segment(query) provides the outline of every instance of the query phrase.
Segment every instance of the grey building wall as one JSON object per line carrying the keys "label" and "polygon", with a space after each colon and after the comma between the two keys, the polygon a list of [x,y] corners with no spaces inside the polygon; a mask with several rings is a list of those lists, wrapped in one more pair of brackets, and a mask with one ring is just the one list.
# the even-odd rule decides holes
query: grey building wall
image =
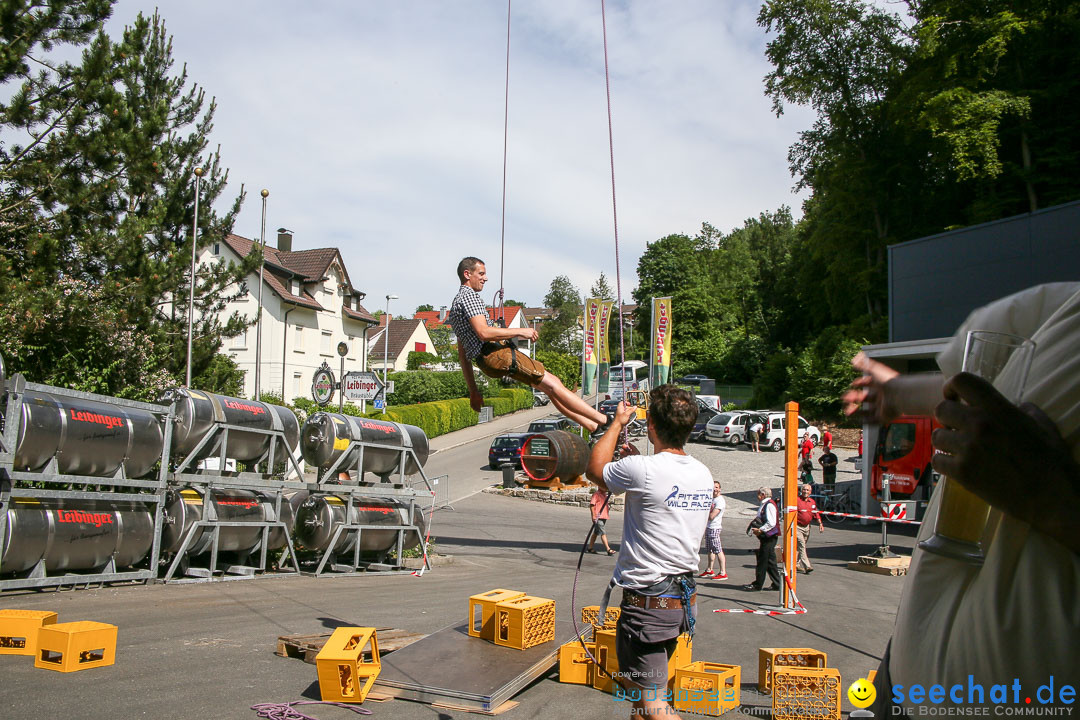
{"label": "grey building wall", "polygon": [[1001,297],[1038,284],[1080,280],[1080,200],[1027,214],[944,233],[890,246],[888,261],[890,342],[900,342],[951,336],[971,311]]}

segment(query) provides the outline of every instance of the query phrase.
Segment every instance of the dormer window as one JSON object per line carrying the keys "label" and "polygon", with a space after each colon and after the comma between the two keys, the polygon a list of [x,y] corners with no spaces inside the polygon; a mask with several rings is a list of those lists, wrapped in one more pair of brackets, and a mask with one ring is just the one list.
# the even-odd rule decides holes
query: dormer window
{"label": "dormer window", "polygon": [[301,285],[299,280],[295,279],[291,281],[290,291],[294,296],[299,296],[301,291]]}

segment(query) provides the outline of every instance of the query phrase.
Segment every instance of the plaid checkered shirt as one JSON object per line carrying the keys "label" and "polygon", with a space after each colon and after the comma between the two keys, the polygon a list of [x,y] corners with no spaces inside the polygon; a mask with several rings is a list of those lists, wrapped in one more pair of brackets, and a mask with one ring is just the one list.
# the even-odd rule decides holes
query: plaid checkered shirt
{"label": "plaid checkered shirt", "polygon": [[486,306],[478,293],[467,285],[462,285],[452,303],[448,316],[448,320],[452,327],[460,345],[464,348],[466,357],[471,360],[475,358],[481,354],[482,342],[476,333],[470,322],[470,318],[478,315],[483,316],[487,325],[492,325]]}

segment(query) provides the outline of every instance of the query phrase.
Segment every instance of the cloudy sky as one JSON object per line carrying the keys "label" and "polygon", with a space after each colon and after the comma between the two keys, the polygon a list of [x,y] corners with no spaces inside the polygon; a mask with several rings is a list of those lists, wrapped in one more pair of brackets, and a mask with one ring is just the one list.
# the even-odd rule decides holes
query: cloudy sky
{"label": "cloudy sky", "polygon": [[[307,3],[243,0],[119,0],[110,25],[114,35],[140,12],[160,11],[173,38],[175,59],[219,103],[211,143],[220,145],[234,195],[243,183],[250,194],[234,231],[246,237],[259,237],[262,187],[269,189],[268,239],[279,226],[295,231],[294,249],[338,246],[369,311],[384,307],[386,293],[399,294],[390,310],[410,314],[419,303],[448,304],[457,289],[453,269],[464,254],[485,258],[492,280],[484,294],[489,301],[499,282],[507,3],[496,0],[321,0]],[[638,258],[648,242],[672,233],[695,234],[706,221],[727,232],[756,214],[787,204],[800,214],[786,162],[787,147],[812,121],[807,110],[792,107],[778,120],[763,93],[765,33],[754,23],[760,3],[748,0],[612,1],[607,6],[616,189],[624,298],[630,296]],[[600,0],[518,0],[511,16],[505,282],[507,297],[539,305],[554,275],[567,274],[584,293],[603,270],[614,282],[615,256]]]}

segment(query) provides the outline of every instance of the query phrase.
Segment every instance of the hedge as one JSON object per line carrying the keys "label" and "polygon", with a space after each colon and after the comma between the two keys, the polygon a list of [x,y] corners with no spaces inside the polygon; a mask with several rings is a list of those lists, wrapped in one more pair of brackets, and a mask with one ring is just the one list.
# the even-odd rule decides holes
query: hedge
{"label": "hedge", "polygon": [[[472,410],[468,398],[457,398],[416,404],[391,406],[385,414],[380,410],[372,410],[363,415],[357,406],[346,402],[342,411],[346,415],[361,416],[373,419],[383,419],[419,427],[431,438],[457,430],[476,425],[478,421],[478,413]],[[493,415],[498,416],[533,407],[534,400],[532,390],[524,388],[501,389],[496,397],[486,398],[484,404],[492,407]],[[337,412],[336,403],[331,403],[327,408],[322,408],[308,398],[294,398],[292,409],[296,412],[301,425],[313,413],[322,410]],[[264,394],[261,399],[265,402],[282,404],[277,396]]]}
{"label": "hedge", "polygon": [[[478,424],[478,413],[472,410],[467,397],[401,406],[391,406],[385,414],[381,411],[370,411],[366,416],[373,419],[385,419],[419,427],[431,438]],[[492,407],[493,415],[497,416],[532,407],[533,403],[533,394],[531,390],[521,388],[503,389],[497,397],[486,399],[484,404]]]}

